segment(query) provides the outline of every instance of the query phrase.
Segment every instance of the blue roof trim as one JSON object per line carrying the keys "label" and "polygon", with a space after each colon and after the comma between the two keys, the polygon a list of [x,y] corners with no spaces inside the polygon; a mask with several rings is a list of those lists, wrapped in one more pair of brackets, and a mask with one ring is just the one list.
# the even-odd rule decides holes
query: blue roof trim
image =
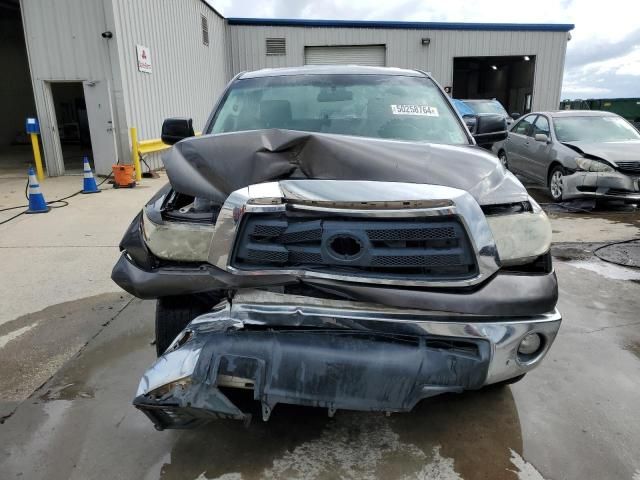
{"label": "blue roof trim", "polygon": [[465,23],[429,22],[381,21],[355,20],[321,20],[299,19],[274,19],[252,18],[227,18],[228,24],[233,25],[278,26],[313,27],[371,28],[398,29],[440,30],[475,30],[498,31],[538,31],[567,32],[574,29],[574,24],[531,24],[509,23]]}

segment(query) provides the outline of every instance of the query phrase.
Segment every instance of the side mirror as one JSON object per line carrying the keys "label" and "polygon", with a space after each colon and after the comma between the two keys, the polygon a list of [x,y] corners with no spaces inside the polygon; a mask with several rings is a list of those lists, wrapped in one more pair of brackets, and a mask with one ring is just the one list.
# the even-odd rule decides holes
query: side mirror
{"label": "side mirror", "polygon": [[161,138],[162,142],[168,145],[172,145],[186,138],[193,137],[195,135],[192,123],[192,119],[180,118],[169,118],[164,120],[162,127]]}
{"label": "side mirror", "polygon": [[511,118],[515,120],[521,116],[521,114],[516,112],[514,112],[510,114]]}
{"label": "side mirror", "polygon": [[505,116],[498,114],[483,114],[477,116],[476,129],[473,136],[477,144],[483,146],[488,146],[506,139],[508,135]]}
{"label": "side mirror", "polygon": [[549,138],[546,134],[542,134],[538,133],[539,134],[535,134],[534,139],[538,142],[542,142],[546,143],[549,142]]}
{"label": "side mirror", "polygon": [[475,132],[477,125],[477,116],[475,115],[466,115],[462,117],[465,124],[473,136]]}

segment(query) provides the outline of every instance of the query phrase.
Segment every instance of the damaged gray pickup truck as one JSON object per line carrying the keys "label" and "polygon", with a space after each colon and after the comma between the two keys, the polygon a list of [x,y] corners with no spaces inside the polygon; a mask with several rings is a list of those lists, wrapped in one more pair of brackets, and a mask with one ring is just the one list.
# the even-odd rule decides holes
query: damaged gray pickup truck
{"label": "damaged gray pickup truck", "polygon": [[214,418],[250,419],[250,414],[231,399],[241,390],[253,397],[265,422],[278,403],[326,408],[330,416],[340,409],[389,412],[409,411],[422,399],[443,393],[477,389],[487,385],[514,382],[540,363],[556,337],[562,319],[556,308],[558,289],[550,255],[551,230],[547,217],[518,181],[493,155],[475,145],[505,138],[504,119],[479,117],[472,137],[445,94],[429,75],[420,71],[350,66],[327,66],[266,70],[240,74],[231,81],[205,126],[203,136],[194,137],[190,119],[168,119],[163,126],[163,141],[174,145],[163,157],[170,182],[151,199],[125,233],[112,277],[119,286],[141,299],[157,299],[156,341],[159,358],[142,377],[134,403],[159,429],[192,427]]}

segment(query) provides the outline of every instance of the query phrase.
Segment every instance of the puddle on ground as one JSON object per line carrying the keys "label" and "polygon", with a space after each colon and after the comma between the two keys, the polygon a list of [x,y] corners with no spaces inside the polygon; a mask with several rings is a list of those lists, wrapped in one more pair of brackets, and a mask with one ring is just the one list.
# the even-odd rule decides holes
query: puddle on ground
{"label": "puddle on ground", "polygon": [[552,245],[551,252],[554,260],[556,260],[568,262],[578,260],[586,260],[593,257],[593,249],[588,247],[588,243],[587,246],[562,246]]}
{"label": "puddle on ground", "polygon": [[83,398],[90,399],[94,398],[94,391],[85,385],[83,385],[72,383],[60,386],[55,386],[40,396],[41,399],[46,401],[57,400],[73,400],[79,398]]}
{"label": "puddle on ground", "polygon": [[591,259],[589,260],[580,260],[567,262],[567,265],[591,271],[612,280],[623,280],[640,281],[640,270],[625,267],[595,259]]}
{"label": "puddle on ground", "polygon": [[[246,429],[239,422],[217,421],[196,430],[180,432],[172,448],[170,459],[162,466],[160,479],[168,480],[188,478],[202,480],[257,480],[287,478],[304,478],[309,480],[342,479],[456,480],[482,478],[497,480],[543,479],[532,474],[538,471],[522,457],[522,437],[517,409],[510,389],[494,387],[480,391],[438,396],[420,402],[412,412],[395,414],[387,418],[383,414],[340,411],[330,420],[324,410],[278,404],[268,424],[257,420]],[[210,455],[216,451],[225,451],[224,455]]]}
{"label": "puddle on ground", "polygon": [[637,218],[638,208],[631,204],[615,205],[608,206],[603,208],[595,207],[582,203],[577,203],[566,202],[559,204],[552,203],[550,204],[545,203],[541,204],[546,213],[552,216],[568,218],[597,218],[607,220],[616,223],[626,223],[637,224]]}
{"label": "puddle on ground", "polygon": [[640,240],[633,240],[635,241],[622,242],[606,245],[598,249],[597,250],[596,254],[600,259],[623,266],[638,268],[640,268]]}

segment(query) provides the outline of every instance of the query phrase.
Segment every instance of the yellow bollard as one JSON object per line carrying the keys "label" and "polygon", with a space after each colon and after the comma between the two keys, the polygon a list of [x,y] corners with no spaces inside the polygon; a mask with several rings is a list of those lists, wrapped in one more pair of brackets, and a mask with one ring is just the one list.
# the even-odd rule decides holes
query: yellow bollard
{"label": "yellow bollard", "polygon": [[141,168],[139,156],[139,147],[137,135],[137,131],[136,127],[130,127],[130,134],[132,145],[132,162],[134,166],[136,178],[136,182],[140,182],[142,178]]}
{"label": "yellow bollard", "polygon": [[35,163],[36,167],[36,172],[38,181],[41,182],[44,180],[44,173],[42,164],[42,160],[40,151],[38,137],[36,136],[40,133],[39,124],[37,118],[27,118],[26,121],[25,131],[30,135]]}
{"label": "yellow bollard", "polygon": [[30,134],[35,164],[37,177],[40,183],[44,180],[44,174],[41,156],[39,145],[38,137],[36,133],[32,133]]}

